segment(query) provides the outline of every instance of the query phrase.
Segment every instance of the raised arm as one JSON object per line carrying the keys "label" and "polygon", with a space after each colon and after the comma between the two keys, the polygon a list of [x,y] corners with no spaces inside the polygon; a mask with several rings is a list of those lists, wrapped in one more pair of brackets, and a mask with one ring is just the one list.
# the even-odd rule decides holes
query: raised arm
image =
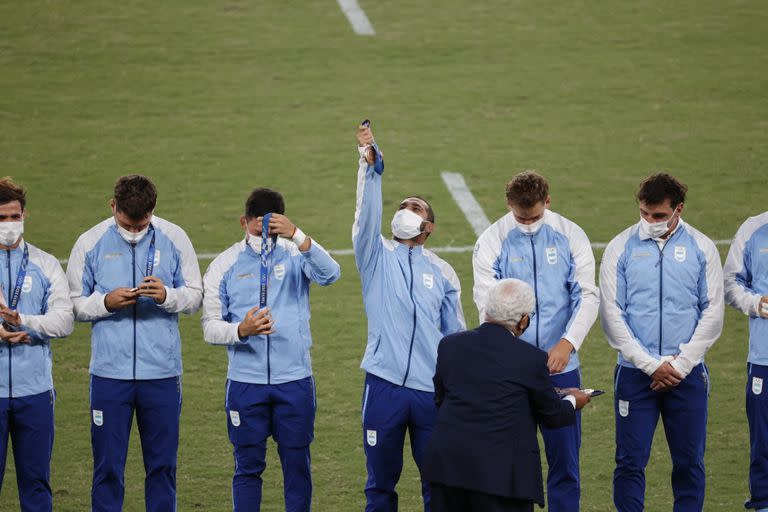
{"label": "raised arm", "polygon": [[[363,280],[374,270],[383,249],[381,238],[382,204],[382,175],[384,170],[383,157],[375,144],[369,127],[360,125],[357,133],[359,157],[357,179],[356,206],[354,221],[352,231],[352,239],[357,268]],[[372,165],[366,159],[366,151],[374,147],[375,161]]]}

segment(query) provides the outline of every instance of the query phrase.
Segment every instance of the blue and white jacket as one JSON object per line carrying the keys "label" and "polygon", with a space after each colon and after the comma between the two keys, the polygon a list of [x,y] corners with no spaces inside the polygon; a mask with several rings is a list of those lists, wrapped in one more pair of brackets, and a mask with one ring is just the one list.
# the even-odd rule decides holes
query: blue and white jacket
{"label": "blue and white jacket", "polygon": [[749,329],[750,333],[748,361],[753,364],[768,365],[768,319],[759,315],[759,304],[762,297],[768,295],[768,211],[760,215],[747,219],[739,228],[731,245],[724,268],[725,290],[725,298],[728,304],[749,316]]}
{"label": "blue and white jacket", "polygon": [[433,378],[435,370],[438,345],[443,336],[466,329],[460,298],[460,282],[452,267],[433,253],[419,246],[413,248],[381,236],[382,207],[382,177],[363,157],[364,148],[358,148],[360,153],[355,217],[352,232],[352,238],[357,267],[361,277],[363,298],[368,321],[367,345],[361,366],[366,371],[392,383],[421,391],[434,392]]}
{"label": "blue and white jacket", "polygon": [[714,243],[707,237],[681,220],[675,230],[666,241],[641,237],[639,223],[622,232],[609,243],[604,253],[600,273],[601,306],[600,310],[602,325],[609,344],[619,352],[618,365],[637,368],[650,375],[666,360],[685,378],[696,365],[703,362],[705,353],[719,337],[722,330],[724,310],[723,276],[719,253]]}
{"label": "blue and white jacket", "polygon": [[[182,374],[181,345],[178,323],[178,313],[192,314],[199,309],[202,301],[202,283],[196,255],[190,240],[180,227],[153,215],[148,233],[135,245],[124,240],[119,233],[113,217],[108,218],[81,235],[72,250],[67,268],[67,273],[76,320],[92,323],[90,373],[99,377],[127,380],[144,380],[174,377]],[[161,279],[165,285],[167,296],[164,304],[158,304],[151,298],[141,296],[136,304],[111,312],[106,309],[104,299],[109,292],[120,287],[136,288],[146,275],[150,256],[149,251],[154,236],[155,249],[152,257],[153,275]]]}
{"label": "blue and white jacket", "polygon": [[[579,226],[558,214],[547,209],[544,213],[542,226],[532,235],[521,232],[511,211],[482,232],[475,246],[473,258],[474,285],[473,298],[478,308],[481,322],[485,319],[484,311],[488,290],[498,280],[508,278],[520,279],[530,285],[536,296],[536,313],[531,319],[531,324],[520,338],[545,351],[551,350],[562,338],[567,339],[577,352],[597,317],[599,305],[599,293],[595,283],[595,262],[589,239]],[[578,353],[574,353],[563,372],[569,372],[579,367]]]}
{"label": "blue and white jacket", "polygon": [[311,281],[326,287],[340,278],[340,266],[314,239],[308,252],[301,252],[293,242],[280,237],[272,254],[268,277],[267,300],[274,322],[274,334],[253,336],[241,339],[238,334],[238,326],[249,310],[260,305],[261,238],[248,237],[229,248],[212,261],[204,277],[205,293],[202,320],[205,342],[228,346],[228,379],[240,382],[256,384],[280,384],[305,378],[312,375],[310,352],[312,341],[310,329],[310,306],[309,293]]}
{"label": "blue and white jacket", "polygon": [[0,340],[0,398],[16,398],[42,393],[53,389],[50,338],[62,338],[70,335],[73,329],[74,320],[67,282],[61,266],[55,257],[22,240],[17,248],[0,251],[0,289],[2,293],[2,303],[6,306],[16,285],[25,246],[28,250],[29,258],[17,308],[21,323],[21,328],[29,334],[32,342],[13,344]]}

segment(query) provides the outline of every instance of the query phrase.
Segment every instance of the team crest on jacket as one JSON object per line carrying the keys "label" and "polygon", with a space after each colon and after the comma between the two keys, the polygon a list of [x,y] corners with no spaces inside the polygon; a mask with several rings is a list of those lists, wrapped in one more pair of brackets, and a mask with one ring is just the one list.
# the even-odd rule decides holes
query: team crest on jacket
{"label": "team crest on jacket", "polygon": [[236,427],[240,426],[240,418],[239,413],[238,411],[230,410],[230,416],[231,422],[234,427]]}
{"label": "team crest on jacket", "polygon": [[375,430],[367,430],[366,433],[366,439],[369,446],[374,447],[376,446],[377,442],[377,431]]}
{"label": "team crest on jacket", "polygon": [[274,273],[275,277],[279,280],[283,280],[285,275],[285,265],[283,264],[278,264],[274,266]]}
{"label": "team crest on jacket", "polygon": [[23,281],[22,290],[23,293],[29,293],[32,289],[33,279],[32,281],[32,276],[26,275]]}
{"label": "team crest on jacket", "polygon": [[434,279],[433,274],[429,273],[423,273],[423,283],[426,288],[431,289],[433,288],[434,284]]}
{"label": "team crest on jacket", "polygon": [[92,412],[93,417],[93,421],[96,426],[102,426],[103,424],[103,411],[94,409]]}
{"label": "team crest on jacket", "polygon": [[624,400],[619,400],[619,412],[620,416],[625,417],[629,416],[629,402]]}
{"label": "team crest on jacket", "polygon": [[760,395],[762,391],[763,387],[763,378],[753,377],[752,382],[752,390],[753,394],[758,395]]}
{"label": "team crest on jacket", "polygon": [[675,246],[674,251],[674,256],[676,261],[680,262],[684,262],[686,259],[686,247],[684,246]]}
{"label": "team crest on jacket", "polygon": [[557,251],[556,247],[547,247],[546,250],[546,254],[547,260],[550,265],[552,265],[556,264],[557,260]]}

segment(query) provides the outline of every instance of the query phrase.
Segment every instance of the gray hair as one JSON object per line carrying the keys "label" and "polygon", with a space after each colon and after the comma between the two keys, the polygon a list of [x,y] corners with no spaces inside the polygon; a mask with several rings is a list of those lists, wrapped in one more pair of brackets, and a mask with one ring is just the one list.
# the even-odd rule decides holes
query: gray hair
{"label": "gray hair", "polygon": [[488,291],[485,309],[486,321],[493,323],[510,323],[515,326],[525,314],[530,315],[535,307],[535,298],[532,288],[526,283],[518,279],[507,278],[496,282]]}

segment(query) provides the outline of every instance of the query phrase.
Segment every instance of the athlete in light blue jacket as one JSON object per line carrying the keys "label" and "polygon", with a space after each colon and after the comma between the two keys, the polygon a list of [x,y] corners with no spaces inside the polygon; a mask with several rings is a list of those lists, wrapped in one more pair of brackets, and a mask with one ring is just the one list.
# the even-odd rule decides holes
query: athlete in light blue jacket
{"label": "athlete in light blue jacket", "polygon": [[738,230],[729,251],[724,268],[725,298],[729,304],[749,317],[749,350],[747,371],[746,406],[750,435],[751,455],[749,477],[750,498],[745,504],[745,508],[768,512],[768,399],[768,387],[765,382],[768,377],[768,211],[757,216],[747,219]]}
{"label": "athlete in light blue jacket", "polygon": [[50,462],[54,438],[54,395],[50,339],[69,336],[73,329],[73,314],[66,278],[60,264],[55,257],[26,242],[23,238],[26,196],[24,190],[7,177],[0,181],[0,324],[0,430],[0,490],[3,482],[9,438],[12,439],[20,505],[22,512],[50,512],[52,508],[52,493],[50,483]]}
{"label": "athlete in light blue jacket", "polygon": [[[361,125],[357,131],[359,159],[356,208],[352,234],[355,258],[362,285],[363,298],[368,321],[367,345],[361,366],[366,372],[363,406],[364,447],[367,458],[368,479],[366,484],[367,512],[397,510],[397,496],[395,489],[402,467],[403,445],[406,428],[410,431],[412,450],[416,464],[420,468],[436,415],[433,384],[438,344],[443,336],[465,329],[458,276],[450,265],[422,246],[434,228],[434,215],[430,206],[424,199],[412,196],[402,201],[392,221],[393,240],[381,235],[383,157],[374,142],[369,126]],[[427,482],[421,480],[425,511],[429,511],[429,490]]]}
{"label": "athlete in light blue jacket", "polygon": [[[535,292],[536,300],[535,314],[528,329],[520,336],[523,340],[547,352],[552,385],[561,388],[581,388],[578,351],[597,317],[599,305],[599,294],[595,282],[595,262],[590,243],[585,233],[578,225],[550,210],[549,186],[545,178],[534,171],[525,171],[515,176],[507,185],[506,191],[508,206],[511,211],[483,232],[476,243],[473,259],[474,283],[473,294],[482,322],[488,290],[500,279],[517,278],[527,282]],[[579,411],[575,425],[556,429],[542,428],[548,466],[547,489],[547,505],[550,512],[578,512],[580,504],[579,452],[581,441],[581,415]]]}
{"label": "athlete in light blue jacket", "polygon": [[153,215],[157,194],[154,184],[143,175],[122,176],[116,184],[111,205],[114,216],[98,224],[80,237],[72,250],[67,270],[76,320],[92,323],[91,378],[90,395],[92,419],[91,431],[94,462],[92,505],[93,511],[118,511],[122,509],[124,493],[124,471],[132,419],[135,411],[142,444],[146,472],[145,497],[147,511],[176,510],[176,470],[181,402],[181,343],[178,325],[178,313],[194,313],[202,303],[202,284],[197,259],[190,240],[180,227]]}
{"label": "athlete in light blue jacket", "polygon": [[[310,359],[311,346],[309,289],[312,282],[326,287],[340,278],[340,266],[314,239],[310,239],[284,215],[285,207],[282,196],[276,191],[259,187],[247,199],[241,222],[246,237],[222,253],[211,263],[204,277],[205,293],[202,321],[205,339],[208,343],[227,346],[229,359],[225,404],[229,437],[234,448],[235,470],[232,487],[234,511],[259,511],[261,502],[262,474],[266,466],[266,440],[270,435],[276,440],[284,475],[284,493],[287,512],[310,512],[312,489],[310,461],[310,444],[314,438],[315,390]],[[264,219],[269,213],[267,233],[278,237],[275,245],[263,233]]]}
{"label": "athlete in light blue jacket", "polygon": [[701,511],[704,503],[705,479],[704,461],[709,383],[709,374],[704,362],[704,355],[720,336],[723,323],[723,276],[719,253],[712,241],[681,219],[687,187],[668,174],[656,174],[643,181],[637,194],[641,220],[621,233],[609,243],[604,253],[600,273],[601,319],[608,343],[619,352],[615,376],[616,466],[614,474],[614,504],[620,512],[640,512],[644,507],[645,472],[658,419],[662,418],[673,464],[672,479],[675,512]]}

